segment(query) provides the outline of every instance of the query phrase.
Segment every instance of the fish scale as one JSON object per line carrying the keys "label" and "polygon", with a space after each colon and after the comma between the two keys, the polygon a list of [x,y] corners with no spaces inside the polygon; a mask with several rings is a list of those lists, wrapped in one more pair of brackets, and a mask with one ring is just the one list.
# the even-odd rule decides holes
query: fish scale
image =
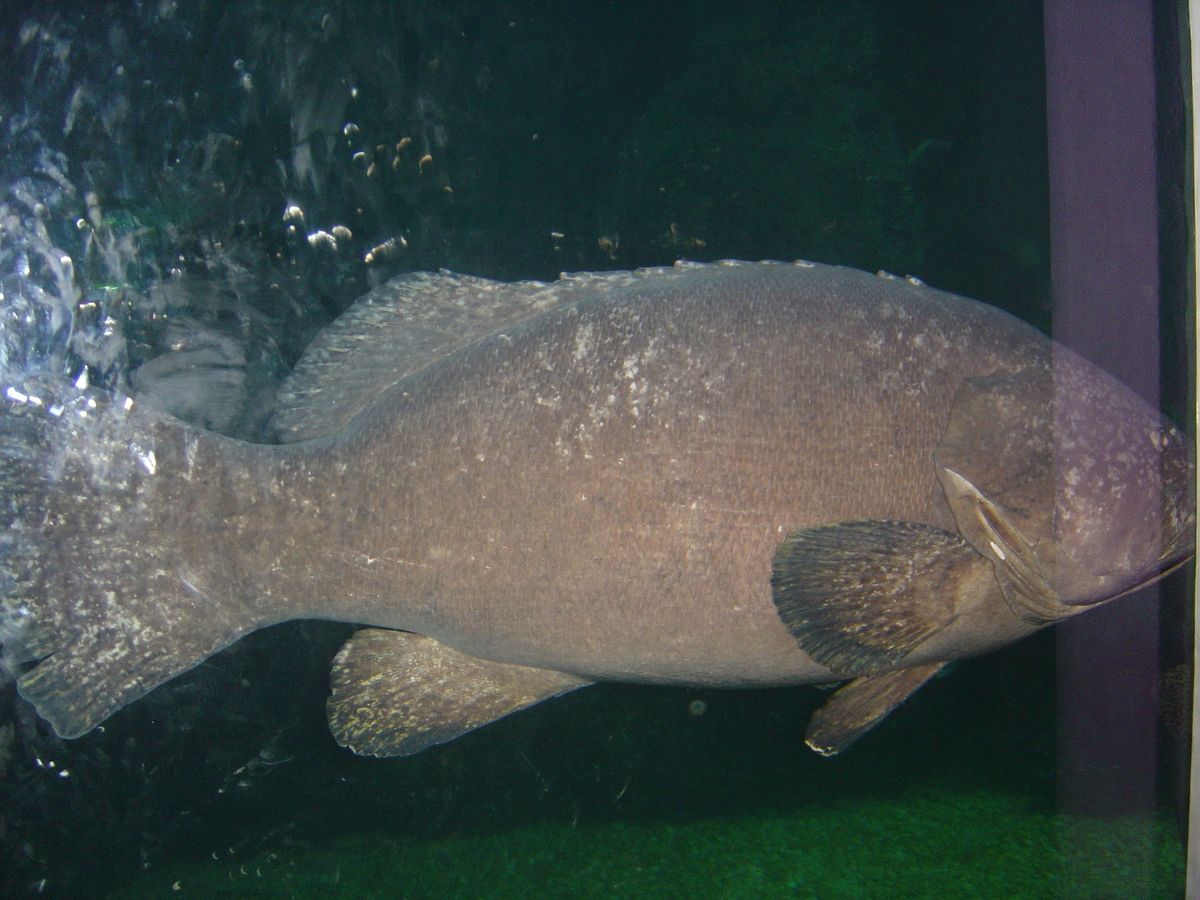
{"label": "fish scale", "polygon": [[362,624],[335,659],[328,713],[335,738],[360,753],[411,754],[531,704],[599,680],[734,687],[847,681],[810,724],[809,745],[826,754],[847,747],[948,661],[985,652],[1154,579],[1192,554],[1194,453],[1187,439],[1112,377],[1000,310],[907,280],[816,264],[726,262],[508,284],[446,273],[401,276],[370,293],[314,341],[281,391],[275,445],[244,443],[190,427],[148,407],[45,378],[9,389],[0,436],[0,492],[9,525],[5,556],[5,652],[33,663],[18,687],[63,737],[72,737],[251,630],[291,618],[325,618]]}

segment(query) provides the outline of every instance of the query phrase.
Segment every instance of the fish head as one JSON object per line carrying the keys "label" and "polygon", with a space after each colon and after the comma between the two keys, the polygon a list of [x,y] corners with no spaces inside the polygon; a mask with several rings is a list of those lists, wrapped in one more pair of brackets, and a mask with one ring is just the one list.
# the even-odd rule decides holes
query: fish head
{"label": "fish head", "polygon": [[1155,581],[1193,555],[1195,538],[1195,449],[1188,437],[1122,383],[1068,349],[1054,344],[1045,361],[1018,371],[1004,371],[965,380],[957,395],[946,434],[935,453],[938,477],[961,533],[992,562],[1006,600],[1023,620],[1039,624],[1055,621]]}
{"label": "fish head", "polygon": [[1065,604],[1085,607],[1144,585],[1180,563],[1194,552],[1195,516],[1195,450],[1187,436],[1117,380],[1064,348],[1056,348],[1054,371],[1054,502],[1053,539],[1058,558],[1056,583]]}

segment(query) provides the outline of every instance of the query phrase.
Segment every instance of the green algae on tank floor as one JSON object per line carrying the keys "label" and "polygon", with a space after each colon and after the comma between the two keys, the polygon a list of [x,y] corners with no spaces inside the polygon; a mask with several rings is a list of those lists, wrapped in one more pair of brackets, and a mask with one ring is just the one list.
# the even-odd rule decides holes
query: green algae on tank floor
{"label": "green algae on tank floor", "polygon": [[1184,858],[1173,824],[1162,818],[1151,833],[1144,822],[1070,820],[1038,810],[1028,798],[927,785],[890,798],[847,800],[824,806],[801,806],[790,812],[673,822],[618,822],[595,825],[549,824],[486,836],[408,842],[380,835],[345,836],[322,848],[294,848],[179,866],[148,874],[109,900],[174,897],[328,898],[431,900],[552,896],[562,898],[794,898],[800,900],[961,898],[1019,898],[1104,897],[1114,882],[1133,884],[1147,873],[1103,869],[1104,883],[1088,884],[1063,853],[1064,843],[1088,829],[1093,847],[1109,844],[1117,858],[1125,857],[1129,841],[1149,841],[1144,851],[1154,860],[1144,898],[1174,898],[1183,890]]}

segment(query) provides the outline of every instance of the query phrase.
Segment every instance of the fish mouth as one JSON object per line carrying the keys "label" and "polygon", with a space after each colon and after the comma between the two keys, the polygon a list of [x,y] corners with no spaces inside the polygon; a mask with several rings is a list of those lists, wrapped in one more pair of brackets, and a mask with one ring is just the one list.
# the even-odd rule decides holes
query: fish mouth
{"label": "fish mouth", "polygon": [[[1116,590],[1101,599],[1094,594],[1073,599],[1061,598],[1062,605],[1072,607],[1085,607],[1121,597],[1156,583],[1183,566],[1194,557],[1197,537],[1196,498],[1196,453],[1194,444],[1175,427],[1168,423],[1161,426],[1158,437],[1162,447],[1161,470],[1157,500],[1142,520],[1143,524],[1130,530],[1123,541],[1112,545],[1109,560],[1123,560],[1105,573],[1091,566],[1093,574],[1101,578],[1112,578]],[[1131,538],[1138,533],[1158,536],[1158,547],[1148,542],[1139,553],[1133,549]]]}
{"label": "fish mouth", "polygon": [[1115,593],[1098,600],[1093,597],[1086,597],[1075,600],[1060,597],[1059,602],[1065,607],[1084,608],[1099,605],[1128,595],[1158,582],[1170,575],[1188,563],[1194,556],[1196,532],[1196,522],[1193,515],[1182,527],[1176,531],[1173,538],[1163,550],[1157,561],[1142,578]]}
{"label": "fish mouth", "polygon": [[1159,563],[1172,570],[1181,565],[1194,555],[1196,539],[1196,521],[1194,513],[1187,518],[1182,527],[1176,530],[1173,538],[1160,556]]}
{"label": "fish mouth", "polygon": [[1182,526],[1176,529],[1172,538],[1159,557],[1157,573],[1139,587],[1154,583],[1180,568],[1194,557],[1196,540],[1196,519],[1193,511],[1187,518]]}

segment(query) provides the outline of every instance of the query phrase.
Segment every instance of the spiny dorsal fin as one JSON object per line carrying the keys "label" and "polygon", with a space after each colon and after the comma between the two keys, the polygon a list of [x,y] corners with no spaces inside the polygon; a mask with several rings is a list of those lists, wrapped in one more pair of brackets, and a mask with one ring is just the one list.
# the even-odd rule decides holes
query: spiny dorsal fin
{"label": "spiny dorsal fin", "polygon": [[977,578],[989,575],[987,563],[962,537],[925,524],[882,520],[861,520],[835,523],[791,532],[776,550],[772,567],[772,590],[779,616],[802,650],[835,673],[849,676],[869,675],[893,667],[922,642],[945,627],[955,615],[959,598],[972,591]]}
{"label": "spiny dorsal fin", "polygon": [[358,754],[383,757],[411,755],[436,744],[443,743],[515,711],[590,683],[567,673],[482,660],[462,654],[430,638],[406,632],[366,628],[353,635],[335,657],[332,678],[333,693],[326,706],[331,730],[337,742]]}
{"label": "spiny dorsal fin", "polygon": [[918,689],[944,666],[943,661],[855,679],[837,690],[831,697],[813,716],[806,730],[805,744],[822,756],[832,756],[845,749],[874,726]]}
{"label": "spiny dorsal fin", "polygon": [[631,282],[637,275],[626,271],[593,276],[568,276],[549,284],[534,282],[505,283],[444,272],[440,273],[411,273],[398,276],[366,294],[329,326],[312,342],[279,392],[278,410],[271,425],[280,441],[290,443],[329,434],[344,426],[377,396],[407,376],[421,370],[460,349],[579,298],[581,292],[599,282],[611,285]]}

